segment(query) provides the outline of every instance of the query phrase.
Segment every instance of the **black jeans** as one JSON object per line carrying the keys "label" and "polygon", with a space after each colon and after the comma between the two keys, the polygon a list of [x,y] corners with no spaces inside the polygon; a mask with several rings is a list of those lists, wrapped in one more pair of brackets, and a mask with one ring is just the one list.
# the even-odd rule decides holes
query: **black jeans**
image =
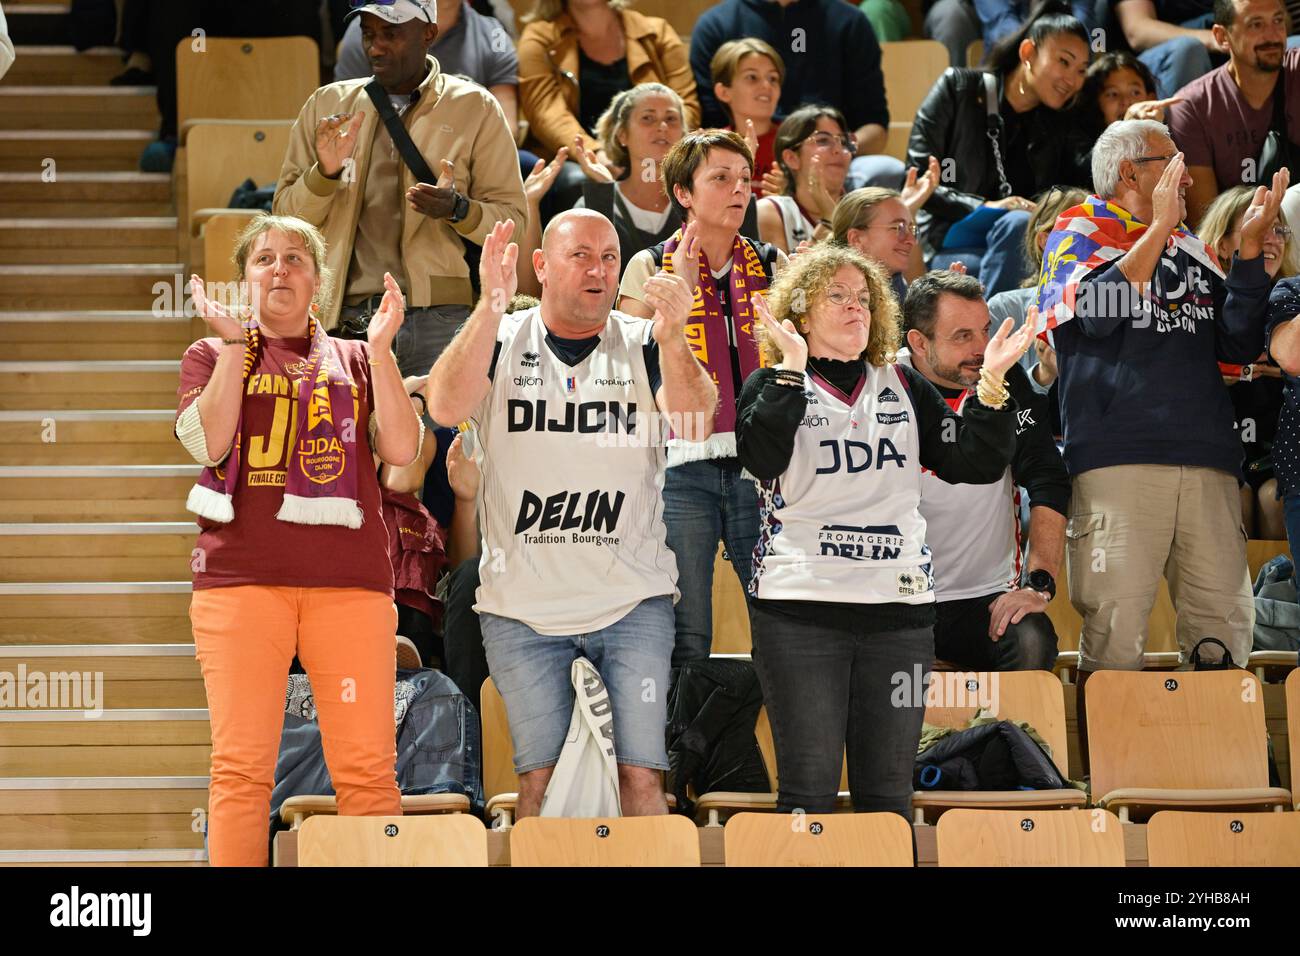
{"label": "black jeans", "polygon": [[478,615],[473,609],[479,580],[479,557],[475,556],[464,561],[449,572],[443,610],[443,644],[445,652],[442,669],[461,691],[473,701],[476,714],[479,708],[481,687],[489,674]]}
{"label": "black jeans", "polygon": [[753,656],[773,733],[779,777],[778,810],[824,813],[833,810],[846,751],[850,791],[855,812],[894,811],[911,822],[912,781],[934,648],[932,627],[877,633],[853,632],[771,610],[759,599],[750,603]]}
{"label": "black jeans", "polygon": [[1058,639],[1053,626],[1045,612],[1027,613],[1020,622],[1008,625],[1004,634],[995,642],[989,637],[990,607],[1003,591],[988,595],[960,600],[940,602],[936,606],[937,619],[934,631],[935,655],[939,660],[951,662],[965,669],[999,671],[1043,669],[1053,670],[1058,652]]}

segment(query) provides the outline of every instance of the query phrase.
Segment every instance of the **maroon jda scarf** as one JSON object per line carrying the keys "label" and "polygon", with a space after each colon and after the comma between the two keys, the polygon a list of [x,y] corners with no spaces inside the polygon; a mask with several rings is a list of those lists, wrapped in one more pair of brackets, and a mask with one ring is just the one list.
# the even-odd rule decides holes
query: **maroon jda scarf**
{"label": "maroon jda scarf", "polygon": [[[357,499],[357,462],[361,460],[357,445],[356,403],[353,396],[353,381],[334,342],[314,318],[309,319],[308,333],[311,343],[303,378],[298,382],[295,445],[289,457],[283,501],[277,519],[302,524],[327,524],[359,529],[364,516]],[[204,469],[188,497],[186,509],[223,524],[233,520],[233,496],[241,477],[242,409],[230,455],[224,464]],[[245,329],[246,347],[240,393],[245,392],[248,380],[260,357],[264,339],[256,323]]]}
{"label": "maroon jda scarf", "polygon": [[[695,443],[674,439],[668,444],[668,467],[692,461],[737,455],[734,430],[738,392],[745,379],[762,364],[754,334],[751,295],[766,290],[769,284],[761,262],[750,243],[737,234],[734,239],[730,283],[730,315],[739,357],[740,381],[733,380],[727,315],[723,311],[715,280],[703,251],[700,256],[696,293],[685,334],[695,356],[705,367],[720,392],[712,436],[704,442]],[[672,254],[681,242],[683,232],[680,228],[664,244],[663,269],[672,273]]]}

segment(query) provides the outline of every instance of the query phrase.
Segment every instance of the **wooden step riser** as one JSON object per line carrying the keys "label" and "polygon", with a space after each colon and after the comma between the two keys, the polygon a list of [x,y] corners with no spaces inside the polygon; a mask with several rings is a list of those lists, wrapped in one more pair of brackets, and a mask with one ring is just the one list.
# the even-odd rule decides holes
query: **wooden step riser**
{"label": "wooden step riser", "polygon": [[[185,500],[196,479],[190,477],[101,479],[87,478],[0,478],[0,522],[17,522],[184,521],[191,516],[185,509]],[[6,545],[0,541],[0,551]]]}
{"label": "wooden step riser", "polygon": [[[192,634],[188,614],[191,596],[187,590],[169,593],[90,594],[0,594],[0,644],[95,644],[192,643]],[[186,575],[176,580],[189,581],[188,568]]]}
{"label": "wooden step riser", "polygon": [[[117,298],[132,297],[145,304],[136,308],[148,309],[159,294],[154,291],[155,284],[164,283],[168,291],[174,288],[176,280],[174,273],[152,272],[122,275],[73,273],[56,275],[46,275],[6,272],[0,275],[0,300],[12,311],[40,308],[44,309],[57,307],[39,307],[22,304],[23,300],[35,297],[53,299],[62,296],[93,299],[97,290],[104,296]],[[116,307],[104,306],[105,310]]]}
{"label": "wooden step riser", "polygon": [[0,722],[0,747],[155,746],[184,745],[191,746],[206,746],[211,744],[210,726],[208,720],[172,720],[120,721],[108,720],[105,714],[99,718],[86,718],[73,721],[29,722]]}
{"label": "wooden step riser", "polygon": [[149,307],[153,297],[148,291],[119,291],[98,295],[91,293],[85,285],[59,292],[56,283],[46,291],[38,293],[7,293],[0,290],[0,300],[13,309],[46,311],[51,310],[136,310]]}
{"label": "wooden step riser", "polygon": [[[0,522],[16,522],[27,523],[81,521],[180,521],[192,516],[184,507],[184,496],[173,495],[158,500],[120,499],[99,500],[82,498],[64,498],[0,500]],[[194,482],[190,482],[185,489],[186,494]]]}
{"label": "wooden step riser", "polygon": [[[0,95],[0,129],[114,130],[118,129],[155,130],[159,124],[157,106],[152,92],[143,94],[108,92],[101,94],[75,93],[27,93]],[[16,89],[6,83],[2,89]]]}
{"label": "wooden step riser", "polygon": [[155,200],[151,199],[127,200],[117,197],[107,196],[99,200],[14,199],[10,196],[6,196],[4,184],[0,184],[0,217],[29,217],[33,216],[77,218],[91,216],[157,216],[170,215],[174,207],[169,199]]}
{"label": "wooden step riser", "polygon": [[203,849],[202,818],[187,812],[174,814],[90,814],[68,815],[36,814],[24,816],[0,817],[0,850],[121,849]]}
{"label": "wooden step riser", "polygon": [[207,788],[101,789],[57,788],[21,790],[0,790],[0,816],[55,814],[160,814],[190,813],[195,809],[206,809],[208,802]]}
{"label": "wooden step riser", "polygon": [[[178,616],[96,617],[87,616],[67,618],[38,617],[24,618],[17,617],[0,619],[0,643],[11,645],[96,644],[185,643],[194,639],[189,617],[183,612]],[[72,600],[91,602],[93,598],[80,597]]]}
{"label": "wooden step riser", "polygon": [[[146,319],[121,318],[110,321],[84,321],[80,315],[70,321],[64,320],[8,321],[0,316],[0,341],[6,348],[17,343],[49,344],[76,341],[99,347],[120,343],[131,345],[159,343],[184,351],[192,341],[190,321],[180,318],[164,321],[153,321]],[[179,360],[180,354],[171,357]]]}
{"label": "wooden step riser", "polygon": [[[7,84],[26,86],[71,85],[75,86],[107,85],[111,79],[122,73],[125,68],[120,53],[98,52],[78,53],[74,51],[37,53],[31,50],[18,49],[15,61],[3,80]],[[14,8],[11,2],[5,4],[12,12]]]}
{"label": "wooden step riser", "polygon": [[[163,178],[114,177],[104,180],[96,179],[86,180],[73,175],[58,177],[50,182],[25,178],[15,182],[0,182],[0,193],[6,202],[23,201],[34,201],[38,203],[72,203],[93,204],[113,202],[152,202],[163,203],[171,201],[171,181]],[[86,216],[103,214],[87,212]]]}
{"label": "wooden step riser", "polygon": [[[34,674],[48,675],[57,673],[102,675],[105,685],[129,683],[135,681],[201,681],[200,667],[195,657],[169,654],[153,656],[143,655],[75,655],[54,657],[34,654],[29,657],[0,657],[0,673],[8,673],[14,681],[20,674],[26,674],[29,684]],[[4,740],[5,728],[26,725],[0,723],[0,740]],[[105,708],[120,708],[124,705],[106,701],[101,702]]]}
{"label": "wooden step riser", "polygon": [[180,360],[192,340],[188,323],[177,325],[141,322],[101,323],[5,323],[0,320],[0,351],[8,361]]}
{"label": "wooden step riser", "polygon": [[156,372],[91,372],[83,374],[64,372],[18,372],[0,376],[0,408],[13,410],[78,409],[150,409],[175,408],[177,401],[178,374]]}
{"label": "wooden step riser", "polygon": [[29,12],[23,9],[23,4],[6,3],[6,16],[11,39],[16,46],[37,45],[42,46],[67,45],[71,43],[68,13]]}
{"label": "wooden step riser", "polygon": [[0,580],[25,583],[76,581],[86,580],[118,582],[173,580],[183,580],[191,576],[188,553],[184,556],[176,557],[154,556],[110,556],[88,557],[83,556],[0,558]]}
{"label": "wooden step riser", "polygon": [[[107,149],[103,153],[92,155],[70,155],[57,158],[56,170],[61,173],[96,172],[124,172],[138,169],[139,159],[148,143],[137,143],[133,140]],[[6,148],[8,144],[0,145],[0,172],[27,173],[43,171],[41,160],[48,156],[57,156],[53,151],[35,157],[32,150],[14,151]]]}
{"label": "wooden step riser", "polygon": [[[211,748],[206,746],[176,746],[172,747],[140,747],[16,748],[0,747],[0,765],[15,776],[154,776],[205,775],[209,772]],[[117,845],[121,848],[141,847],[140,836],[132,835],[131,840]],[[160,838],[161,842],[143,844],[147,846],[173,846],[171,834]],[[0,826],[6,818],[0,817]],[[19,844],[16,848],[26,848]]]}
{"label": "wooden step riser", "polygon": [[[106,681],[103,692],[104,706],[119,709],[184,708],[207,708],[207,702],[202,680],[156,680]],[[5,767],[5,773],[12,776],[83,775],[77,771],[65,771],[61,766],[20,772],[5,765],[0,755],[0,767]],[[85,775],[130,775],[134,772],[108,770],[84,770]],[[152,775],[207,773],[203,770],[181,770],[147,771]]]}
{"label": "wooden step riser", "polygon": [[23,443],[7,444],[0,440],[0,465],[71,465],[190,464],[194,461],[169,431],[167,440],[157,443],[145,441],[129,441],[112,443],[84,442],[71,443],[62,439],[52,443]]}
{"label": "wooden step riser", "polygon": [[158,242],[150,245],[128,246],[72,246],[61,249],[53,246],[20,248],[12,247],[0,248],[0,265],[101,264],[109,263],[132,264],[145,264],[175,258],[178,253],[174,242]]}
{"label": "wooden step riser", "polygon": [[[115,225],[110,228],[91,228],[84,224],[68,225],[45,223],[26,225],[0,225],[0,255],[10,255],[23,249],[71,253],[80,250],[132,249],[137,250],[175,247],[176,225],[174,221],[166,220],[160,222],[135,225]],[[157,258],[141,260],[147,262],[172,262],[175,258]]]}

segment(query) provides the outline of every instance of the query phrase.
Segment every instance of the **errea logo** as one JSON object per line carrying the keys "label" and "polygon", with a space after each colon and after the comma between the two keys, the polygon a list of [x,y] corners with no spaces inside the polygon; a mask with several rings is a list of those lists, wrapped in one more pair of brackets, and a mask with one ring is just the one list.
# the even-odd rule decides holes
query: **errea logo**
{"label": "errea logo", "polygon": [[520,364],[521,367],[535,368],[539,366],[540,362],[540,358],[539,353],[530,351],[523,354]]}

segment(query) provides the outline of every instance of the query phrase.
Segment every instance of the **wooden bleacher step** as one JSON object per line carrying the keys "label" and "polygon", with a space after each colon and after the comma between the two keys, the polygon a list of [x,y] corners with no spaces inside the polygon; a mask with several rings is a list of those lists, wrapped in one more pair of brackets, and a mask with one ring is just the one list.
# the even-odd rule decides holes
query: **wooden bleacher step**
{"label": "wooden bleacher step", "polygon": [[[111,79],[124,71],[122,50],[112,47],[97,47],[79,52],[71,45],[51,45],[47,46],[27,45],[16,47],[16,59],[3,79],[6,85],[28,86],[79,85],[107,85]],[[11,12],[14,8],[13,0],[7,0],[5,5]]]}
{"label": "wooden bleacher step", "polygon": [[204,866],[208,863],[206,851],[202,849],[162,849],[156,850],[131,849],[127,850],[64,850],[42,851],[24,850],[0,851],[0,866],[85,867],[155,867]]}
{"label": "wooden bleacher step", "polygon": [[53,160],[53,172],[55,176],[78,172],[137,171],[139,159],[145,148],[155,137],[154,132],[147,130],[64,130],[22,129],[18,130],[0,130],[0,171],[49,173],[50,165],[46,160]]}
{"label": "wooden bleacher step", "polygon": [[[16,854],[95,854],[132,852],[142,854],[202,852],[202,825],[208,802],[208,776],[19,777],[0,780],[0,819],[6,845],[21,839],[22,845],[0,847],[0,863],[14,859]],[[125,847],[108,848],[125,842]]]}
{"label": "wooden bleacher step", "polygon": [[176,217],[107,217],[81,218],[61,217],[57,218],[0,218],[0,264],[42,264],[56,260],[64,264],[148,263],[173,261],[177,258]]}
{"label": "wooden bleacher step", "polygon": [[[173,434],[174,411],[165,409],[82,410],[32,410],[0,412],[0,466],[104,465],[146,464],[151,465],[181,465],[194,463]],[[0,319],[0,340],[6,341],[6,350],[13,351],[18,347],[11,344],[4,322]]]}
{"label": "wooden bleacher step", "polygon": [[121,87],[97,86],[16,86],[5,83],[0,86],[0,126],[10,129],[98,129],[105,130],[132,129],[155,131],[159,124],[154,87],[140,86]]}
{"label": "wooden bleacher step", "polygon": [[56,310],[69,309],[130,309],[154,302],[160,295],[171,296],[164,300],[166,311],[175,311],[171,303],[178,276],[183,274],[183,264],[176,262],[122,264],[0,265],[0,300],[10,309]]}
{"label": "wooden bleacher step", "polygon": [[[202,678],[193,643],[178,644],[85,644],[0,646],[0,670],[16,676],[23,671],[27,674],[90,674],[93,680],[102,680],[102,695],[98,703],[105,711],[204,708],[206,704]],[[15,698],[18,707],[0,711],[0,718],[21,711],[38,714],[48,712],[30,690],[25,698]],[[0,747],[0,766],[5,766],[7,774],[20,776],[41,773],[63,776],[72,773],[56,761],[44,770],[20,772],[5,760]],[[86,687],[71,709],[81,712],[91,688]],[[111,769],[92,773],[111,773]]]}
{"label": "wooden bleacher step", "polygon": [[0,466],[0,521],[15,522],[76,521],[184,521],[189,515],[185,508],[185,500],[202,470],[199,465],[142,465],[109,465]]}
{"label": "wooden bleacher step", "polygon": [[4,4],[6,17],[12,41],[17,45],[56,45],[70,42],[68,23],[70,4],[66,2],[30,2],[26,0],[7,0]]}
{"label": "wooden bleacher step", "polygon": [[4,358],[11,361],[72,360],[175,360],[181,357],[193,338],[191,319],[180,313],[131,310],[85,312],[78,310],[38,310],[18,312],[0,311],[0,341],[5,343]]}
{"label": "wooden bleacher step", "polygon": [[72,523],[44,522],[0,524],[0,580],[8,582],[106,581],[139,581],[182,580],[190,576],[197,525],[187,522],[86,522]]}
{"label": "wooden bleacher step", "polygon": [[0,645],[180,644],[193,642],[188,612],[192,591],[188,574],[184,580],[131,582],[60,582],[0,583]]}
{"label": "wooden bleacher step", "polygon": [[51,361],[0,362],[0,409],[9,410],[33,409],[123,409],[175,407],[180,364],[178,360]]}
{"label": "wooden bleacher step", "polygon": [[[82,709],[0,713],[0,759],[14,776],[26,777],[42,775],[80,777],[117,776],[190,776],[206,774],[211,756],[211,736],[207,709],[200,708],[106,709],[97,717],[89,718]],[[177,833],[165,832],[143,842],[90,842],[82,848],[126,848],[149,844],[152,839],[161,839],[164,846],[177,846]],[[14,819],[6,814],[0,798],[0,849],[22,848],[13,838]],[[54,842],[46,847],[76,848],[75,832],[62,835],[54,826]],[[184,823],[187,832],[190,824],[190,808],[196,806],[191,796]],[[80,812],[86,818],[100,815],[94,810]],[[50,815],[45,825],[64,822]]]}
{"label": "wooden bleacher step", "polygon": [[[54,181],[43,180],[38,161],[31,171],[0,172],[0,216],[11,217],[172,216],[171,178],[168,174],[131,171],[58,172]],[[3,155],[5,131],[0,130],[0,155]],[[134,152],[136,158],[148,141],[147,136]],[[21,137],[26,131],[8,134]],[[130,160],[129,166],[134,167],[135,160]],[[102,304],[89,308],[104,308]]]}

